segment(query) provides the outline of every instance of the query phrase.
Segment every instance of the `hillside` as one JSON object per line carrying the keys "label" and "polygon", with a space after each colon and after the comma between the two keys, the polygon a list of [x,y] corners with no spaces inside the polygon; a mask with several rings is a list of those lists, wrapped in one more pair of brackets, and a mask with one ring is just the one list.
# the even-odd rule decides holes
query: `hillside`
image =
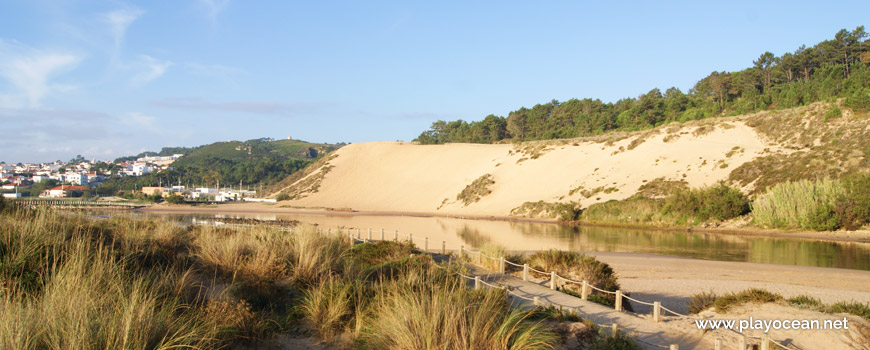
{"label": "hillside", "polygon": [[195,184],[237,183],[241,182],[248,185],[271,185],[304,168],[326,154],[339,148],[342,144],[318,144],[295,140],[287,140],[253,139],[255,140],[218,142],[191,148],[164,148],[162,152],[169,150],[190,150],[189,154],[184,155],[172,164],[172,169],[148,174],[138,177],[112,178],[97,189],[102,194],[113,194],[120,190],[154,185],[161,182]]}
{"label": "hillside", "polygon": [[270,141],[266,139],[253,139],[255,140],[218,142],[197,147],[193,151],[177,160],[173,165],[178,167],[202,164],[205,161],[223,161],[238,162],[248,160],[272,158],[281,159],[312,159],[336,149],[338,145],[308,143],[304,141],[294,140],[284,140]]}
{"label": "hillside", "polygon": [[595,137],[503,144],[458,144],[424,145],[394,142],[373,142],[346,146],[289,179],[273,195],[290,194],[289,206],[345,208],[366,211],[407,212],[492,216],[520,215],[546,217],[547,206],[533,203],[576,203],[581,207],[614,199],[623,199],[660,185],[674,184],[699,187],[723,181],[751,194],[772,184],[791,179],[837,176],[850,170],[867,168],[870,163],[870,148],[865,141],[870,135],[870,124],[866,115],[856,116],[847,108],[825,102],[797,108],[738,116],[670,124],[642,132],[607,134]]}

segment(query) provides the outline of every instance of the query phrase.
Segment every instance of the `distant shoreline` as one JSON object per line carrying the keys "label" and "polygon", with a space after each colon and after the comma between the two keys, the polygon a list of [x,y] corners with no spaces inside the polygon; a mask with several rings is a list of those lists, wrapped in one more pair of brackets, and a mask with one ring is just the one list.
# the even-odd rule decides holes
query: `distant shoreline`
{"label": "distant shoreline", "polygon": [[[342,216],[382,216],[433,217],[478,220],[558,224],[562,223],[553,219],[538,219],[502,216],[486,216],[407,212],[385,211],[330,210],[321,208],[293,208],[257,203],[232,203],[206,207],[179,205],[157,205],[136,209],[134,211],[153,213],[208,213],[219,214],[226,213],[249,214],[290,214],[313,215]],[[731,235],[779,238],[794,238],[819,241],[863,243],[870,243],[870,231],[837,231],[831,232],[789,231],[744,227],[737,228],[733,227],[706,228],[690,227],[676,227],[645,225],[594,223],[579,222],[580,226],[624,228],[669,231],[687,231],[705,233],[719,233]]]}

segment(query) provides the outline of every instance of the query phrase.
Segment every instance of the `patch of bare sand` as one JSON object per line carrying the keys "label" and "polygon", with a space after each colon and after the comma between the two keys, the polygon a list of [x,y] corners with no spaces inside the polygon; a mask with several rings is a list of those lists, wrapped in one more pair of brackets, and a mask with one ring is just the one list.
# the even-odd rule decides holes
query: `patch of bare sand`
{"label": "patch of bare sand", "polygon": [[[709,127],[702,133],[692,132],[698,128],[690,125],[676,131],[677,138],[668,133],[642,133],[611,143],[596,141],[554,142],[538,154],[525,154],[522,147],[504,144],[466,144],[422,145],[394,142],[375,142],[348,145],[336,151],[337,157],[329,162],[330,170],[321,181],[318,191],[300,199],[289,201],[290,205],[308,207],[351,208],[364,211],[438,213],[457,215],[482,215],[505,216],[525,202],[559,202],[578,201],[583,205],[632,196],[645,182],[658,178],[685,180],[691,186],[704,186],[726,179],[732,169],[762,154],[772,146],[764,142],[754,130],[739,121],[728,121],[727,126]],[[491,193],[468,205],[456,200],[457,195],[476,179],[490,173],[495,183],[490,186]],[[578,188],[596,192],[587,199]]]}
{"label": "patch of bare sand", "polygon": [[[838,321],[847,320],[848,329],[809,329],[803,330],[781,329],[769,329],[768,334],[770,339],[789,348],[800,349],[853,350],[860,349],[865,350],[870,349],[870,322],[857,316],[845,314],[828,314],[771,303],[763,304],[757,304],[749,303],[735,308],[724,314],[720,314],[710,310],[702,312],[698,316],[705,319],[718,320],[730,319],[739,320],[764,320],[769,321],[818,320],[821,325],[826,320]],[[705,337],[722,339],[722,349],[734,349],[738,347],[740,336],[733,331],[721,329],[708,330]],[[758,344],[764,331],[756,329],[743,330],[743,334],[747,336],[747,344]],[[665,327],[674,328],[681,328],[685,330],[697,330],[696,322],[665,322]],[[780,348],[774,344],[771,349]]]}
{"label": "patch of bare sand", "polygon": [[[720,295],[752,288],[762,288],[782,295],[786,298],[802,295],[809,295],[829,304],[841,301],[856,301],[870,304],[870,271],[739,262],[712,261],[672,257],[650,254],[595,252],[590,254],[612,266],[618,275],[621,286],[635,298],[646,301],[661,301],[663,306],[682,313],[688,313],[687,303],[693,295],[703,292],[712,291]],[[641,305],[633,305],[638,312],[649,312],[649,307]]]}

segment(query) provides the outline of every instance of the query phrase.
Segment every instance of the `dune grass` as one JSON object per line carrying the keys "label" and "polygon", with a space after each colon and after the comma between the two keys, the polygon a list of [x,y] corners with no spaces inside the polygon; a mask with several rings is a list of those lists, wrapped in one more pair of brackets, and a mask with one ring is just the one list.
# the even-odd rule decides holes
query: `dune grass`
{"label": "dune grass", "polygon": [[[581,221],[606,223],[669,225],[693,225],[711,221],[723,221],[749,213],[749,199],[738,190],[721,183],[709,187],[689,189],[677,186],[670,188],[668,194],[661,199],[658,192],[636,195],[624,200],[613,200],[603,203],[594,204],[585,209],[580,216]],[[644,197],[645,195],[653,196],[657,198]],[[640,193],[647,193],[641,188]]]}
{"label": "dune grass", "polygon": [[551,349],[555,340],[555,334],[543,323],[531,319],[533,312],[510,308],[504,291],[488,289],[470,290],[465,282],[430,266],[429,269],[407,269],[397,278],[385,283],[378,284],[375,288],[376,297],[369,308],[369,320],[363,330],[363,339],[373,349]]}
{"label": "dune grass", "polygon": [[786,299],[782,295],[762,289],[753,288],[734,293],[729,293],[722,295],[718,295],[712,292],[704,292],[694,295],[688,303],[691,313],[695,314],[714,307],[717,313],[725,313],[735,307],[748,303],[779,303],[798,308],[808,309],[825,313],[843,313],[855,315],[870,320],[870,303],[850,302],[839,302],[829,305],[824,304],[817,298],[807,295],[800,295]]}
{"label": "dune grass", "polygon": [[[128,241],[113,236],[111,221],[100,226],[77,217],[61,217],[54,213],[40,211],[0,216],[0,312],[0,348],[17,349],[127,349],[212,348],[221,345],[218,332],[219,325],[197,312],[197,304],[201,302],[195,291],[189,270],[173,263],[165,264],[152,263],[150,268],[133,263],[148,260],[159,254],[159,249],[142,249],[142,234],[130,236]],[[168,238],[176,232],[160,224],[152,226],[149,236]]]}
{"label": "dune grass", "polygon": [[369,349],[383,348],[402,349],[434,348],[457,349],[552,348],[558,339],[548,325],[531,317],[534,311],[513,309],[501,290],[471,291],[466,282],[434,265],[428,255],[417,255],[412,245],[394,242],[369,243],[351,246],[343,236],[319,234],[314,227],[302,226],[289,233],[258,226],[240,230],[211,227],[183,227],[167,222],[121,218],[99,220],[42,210],[0,213],[0,349],[210,349],[267,346],[274,335],[307,325],[313,334],[328,342],[340,341],[342,347]]}

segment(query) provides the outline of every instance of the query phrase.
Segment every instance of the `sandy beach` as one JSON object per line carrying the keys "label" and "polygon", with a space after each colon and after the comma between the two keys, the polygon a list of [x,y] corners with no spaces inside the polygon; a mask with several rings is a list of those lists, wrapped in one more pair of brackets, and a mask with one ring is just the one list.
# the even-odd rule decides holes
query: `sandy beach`
{"label": "sandy beach", "polygon": [[[649,254],[598,252],[589,253],[611,265],[618,274],[620,283],[624,289],[640,300],[660,300],[666,306],[680,312],[688,312],[686,304],[692,295],[703,292],[712,291],[718,294],[740,291],[751,288],[761,288],[782,295],[786,298],[802,295],[809,295],[828,303],[843,301],[858,301],[864,303],[870,302],[870,271],[751,263],[714,261],[673,257]],[[643,306],[639,304],[639,310],[643,310]]]}

